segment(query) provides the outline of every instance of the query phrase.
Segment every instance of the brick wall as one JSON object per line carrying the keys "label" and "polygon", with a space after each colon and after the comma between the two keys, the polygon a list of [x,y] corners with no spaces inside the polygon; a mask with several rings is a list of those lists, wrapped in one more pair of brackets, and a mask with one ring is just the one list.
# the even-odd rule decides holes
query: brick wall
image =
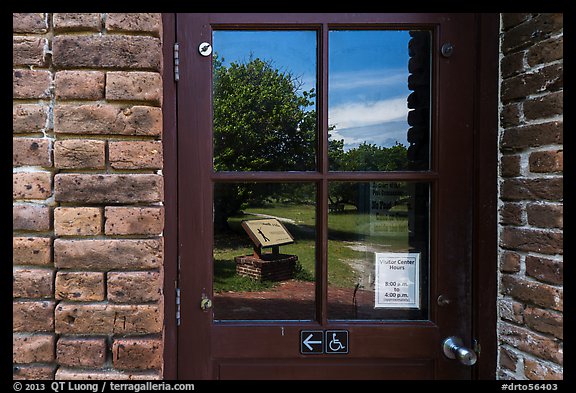
{"label": "brick wall", "polygon": [[524,14],[502,14],[501,22],[500,159],[499,248],[500,294],[498,304],[499,317],[498,330],[499,342],[498,379],[562,379],[563,375],[563,18],[562,14]]}
{"label": "brick wall", "polygon": [[163,297],[162,292],[163,243],[162,112],[162,85],[161,14],[31,13],[13,15],[13,376],[19,379],[156,379],[162,376]]}

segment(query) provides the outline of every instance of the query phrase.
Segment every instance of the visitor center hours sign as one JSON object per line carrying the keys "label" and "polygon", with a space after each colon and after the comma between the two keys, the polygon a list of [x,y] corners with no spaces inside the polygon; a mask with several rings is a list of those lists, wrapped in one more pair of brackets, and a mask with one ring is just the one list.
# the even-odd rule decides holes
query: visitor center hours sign
{"label": "visitor center hours sign", "polygon": [[420,308],[419,280],[419,265],[420,253],[388,253],[375,253],[375,308]]}

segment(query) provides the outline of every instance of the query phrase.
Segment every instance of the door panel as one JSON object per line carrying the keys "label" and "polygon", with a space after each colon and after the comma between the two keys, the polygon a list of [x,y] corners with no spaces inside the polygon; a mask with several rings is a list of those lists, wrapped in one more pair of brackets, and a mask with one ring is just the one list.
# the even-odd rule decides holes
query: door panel
{"label": "door panel", "polygon": [[[181,14],[177,19],[181,77],[178,87],[179,237],[181,312],[179,332],[179,377],[192,379],[265,378],[323,379],[471,378],[471,369],[441,355],[441,342],[447,336],[459,336],[469,345],[471,341],[471,304],[470,285],[473,197],[473,73],[474,69],[473,14]],[[305,30],[317,39],[310,46],[316,57],[316,97],[298,105],[315,112],[310,125],[314,136],[302,138],[306,158],[285,157],[284,163],[272,164],[275,155],[287,155],[275,141],[278,151],[269,155],[271,146],[259,156],[257,137],[251,153],[256,158],[236,167],[239,143],[223,148],[220,129],[233,136],[242,120],[233,120],[231,130],[213,122],[218,103],[214,103],[214,57],[199,55],[198,47],[202,42],[217,43],[217,32],[291,33]],[[343,116],[343,111],[330,113],[330,102],[337,102],[330,90],[340,79],[331,79],[331,35],[349,33],[354,40],[364,31],[385,36],[406,32],[405,45],[410,45],[409,32],[425,32],[429,64],[423,68],[428,91],[417,98],[408,98],[401,123],[407,139],[400,141],[407,163],[385,168],[377,165],[395,151],[375,133],[363,141],[374,146],[366,157],[377,160],[376,165],[349,166],[353,144],[339,150],[348,161],[336,163],[333,143],[340,134],[346,143],[374,124],[363,124],[355,129],[333,128],[329,120]],[[275,284],[274,290],[280,291],[284,282],[301,284],[307,295],[300,299],[293,291],[274,298],[266,288],[249,289],[226,280],[235,274],[232,258],[250,253],[250,241],[225,255],[218,239],[234,239],[218,229],[218,216],[225,208],[217,203],[224,189],[251,183],[268,190],[255,191],[236,208],[236,221],[226,218],[226,226],[237,225],[235,235],[249,239],[238,224],[248,216],[263,215],[294,224],[287,229],[296,233],[294,245],[280,245],[299,259],[305,274]],[[301,330],[348,330],[349,350],[346,354],[301,354]],[[385,275],[375,284],[376,262],[390,252],[418,254],[419,269],[399,285],[389,285]],[[384,299],[378,307],[371,307],[379,295],[405,293],[404,285],[419,288],[409,296],[411,305],[399,307]],[[262,317],[298,301],[305,307],[307,317]],[[335,290],[346,292],[352,313],[334,307]],[[219,316],[225,293],[240,317]],[[311,207],[312,214],[299,223],[295,203]],[[441,57],[439,47],[448,40],[456,49],[451,57]],[[281,136],[304,130],[305,123],[288,123]],[[347,261],[348,271],[338,270],[336,258],[339,254]],[[250,108],[234,112],[234,108],[225,111],[232,119],[250,112]],[[415,82],[406,71],[407,94],[414,92]],[[399,193],[383,192],[382,185],[398,185]],[[213,300],[214,308],[199,307],[205,298]],[[215,266],[221,258],[227,261],[226,270]],[[335,187],[342,198],[330,200]],[[367,102],[374,111],[383,111],[372,101]],[[230,160],[225,166],[220,158],[229,153]],[[267,165],[249,167],[258,159]],[[266,198],[256,198],[257,193],[268,193]],[[341,219],[348,214],[356,223]],[[423,103],[423,110],[414,107],[417,102]],[[439,296],[449,301],[437,304]],[[349,57],[359,64],[363,58]],[[272,186],[286,188],[277,193]],[[357,82],[366,86],[368,78]],[[414,47],[405,50],[413,56]],[[229,195],[245,192],[237,189]],[[345,250],[339,242],[348,242]]]}
{"label": "door panel", "polygon": [[371,380],[404,380],[433,379],[433,362],[413,360],[405,361],[382,359],[373,359],[365,361],[351,361],[344,363],[338,360],[324,359],[320,360],[304,359],[294,363],[287,363],[283,361],[273,360],[260,361],[256,360],[245,363],[234,363],[224,362],[218,364],[218,373],[221,379],[242,380],[261,380],[270,379],[293,380],[312,380],[316,379],[323,380],[348,380],[352,379]]}

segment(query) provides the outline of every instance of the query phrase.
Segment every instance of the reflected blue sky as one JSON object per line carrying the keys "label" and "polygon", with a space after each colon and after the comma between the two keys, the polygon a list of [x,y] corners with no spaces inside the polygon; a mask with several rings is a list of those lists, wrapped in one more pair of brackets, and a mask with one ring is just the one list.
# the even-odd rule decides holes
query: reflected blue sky
{"label": "reflected blue sky", "polygon": [[[407,88],[408,72],[408,43],[410,39],[408,31],[367,30],[363,31],[335,30],[329,32],[329,124],[337,127],[330,133],[333,139],[344,139],[346,151],[364,142],[389,147],[397,142],[407,146],[406,134],[409,127],[406,120],[408,111],[406,100],[411,91]],[[304,91],[316,87],[317,59],[316,31],[215,31],[213,38],[214,50],[227,66],[232,62],[246,62],[252,57],[271,61],[279,70],[291,73],[302,81]]]}

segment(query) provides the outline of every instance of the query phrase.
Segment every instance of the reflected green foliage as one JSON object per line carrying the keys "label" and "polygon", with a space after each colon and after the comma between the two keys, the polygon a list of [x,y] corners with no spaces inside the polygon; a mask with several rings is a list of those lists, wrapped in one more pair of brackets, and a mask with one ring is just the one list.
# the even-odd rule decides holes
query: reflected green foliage
{"label": "reflected green foliage", "polygon": [[273,67],[272,63],[256,58],[243,64],[232,63],[226,68],[216,56],[214,63],[213,105],[214,159],[214,167],[216,171],[272,171],[315,170],[316,112],[310,108],[314,103],[315,93],[313,89],[309,91],[301,91],[301,82],[289,72],[283,72]]}
{"label": "reflected green foliage", "polygon": [[[307,91],[300,90],[302,83],[290,73],[281,71],[273,67],[272,63],[256,58],[244,63],[232,63],[227,68],[216,55],[214,61],[213,104],[214,164],[215,171],[309,171],[315,169],[316,149],[316,112],[313,108],[315,95],[314,89]],[[220,187],[215,191],[215,223],[217,228],[227,228],[227,217],[238,213],[244,203],[253,205],[262,204],[261,195],[275,196],[280,195],[293,199],[298,195],[302,202],[310,195],[311,186],[296,189],[257,184],[239,184],[232,187]]]}

